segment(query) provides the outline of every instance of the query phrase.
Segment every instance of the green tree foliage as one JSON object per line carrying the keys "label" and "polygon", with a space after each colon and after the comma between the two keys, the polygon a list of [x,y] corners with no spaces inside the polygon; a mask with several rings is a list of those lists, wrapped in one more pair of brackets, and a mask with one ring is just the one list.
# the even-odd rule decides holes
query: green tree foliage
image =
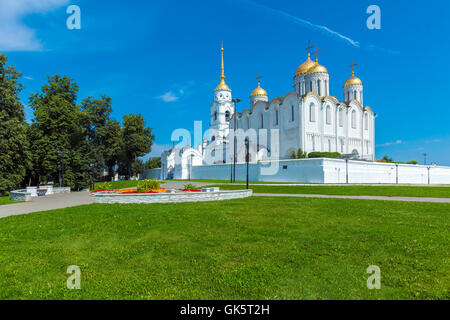
{"label": "green tree foliage", "polygon": [[100,99],[96,99],[92,97],[88,97],[82,101],[81,110],[83,117],[82,124],[86,132],[87,138],[89,145],[89,160],[91,164],[92,177],[94,181],[98,181],[103,175],[104,169],[107,168],[109,177],[114,176],[114,169],[124,146],[122,136],[121,124],[111,117],[112,109],[110,97],[102,95]]}
{"label": "green tree foliage", "polygon": [[410,160],[412,161],[407,162],[407,164],[411,164],[415,165],[419,164],[419,162],[415,160]]}
{"label": "green tree foliage", "polygon": [[150,158],[145,164],[145,167],[148,169],[152,169],[161,168],[161,157],[152,157],[154,158]]}
{"label": "green tree foliage", "polygon": [[303,151],[300,147],[297,152],[297,159],[304,159],[308,157],[307,153],[305,152],[303,152]]}
{"label": "green tree foliage", "polygon": [[381,162],[388,163],[392,163],[394,162],[392,158],[391,158],[386,155],[387,156],[385,156],[379,161]]}
{"label": "green tree foliage", "polygon": [[39,92],[30,96],[30,102],[35,116],[29,136],[32,138],[31,145],[32,150],[36,152],[33,159],[33,169],[31,173],[37,175],[31,178],[38,183],[52,181],[61,181],[63,156],[64,152],[64,177],[65,185],[78,189],[87,186],[91,170],[88,156],[90,149],[86,138],[86,133],[81,124],[83,120],[83,115],[76,103],[78,86],[71,78],[56,75],[48,78],[47,82]]}
{"label": "green tree foliage", "polygon": [[25,121],[24,108],[18,95],[24,87],[18,81],[22,74],[16,71],[14,67],[6,65],[7,59],[6,55],[0,54],[0,194],[5,194],[21,184],[25,176],[27,167],[30,167],[30,159],[29,146],[27,136],[28,126]]}
{"label": "green tree foliage", "polygon": [[130,114],[132,115],[125,115],[123,125],[123,144],[124,142],[123,154],[120,160],[119,167],[120,174],[130,177],[133,173],[132,166],[139,156],[141,157],[150,152],[154,137],[150,128],[146,128],[144,118],[140,115]]}

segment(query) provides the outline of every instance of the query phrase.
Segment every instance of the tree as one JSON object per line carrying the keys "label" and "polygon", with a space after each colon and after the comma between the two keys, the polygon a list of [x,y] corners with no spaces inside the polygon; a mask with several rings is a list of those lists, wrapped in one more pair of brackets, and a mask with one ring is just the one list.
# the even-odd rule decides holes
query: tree
{"label": "tree", "polygon": [[303,151],[300,147],[297,152],[297,159],[304,159],[308,157],[307,153],[305,152],[303,152]]}
{"label": "tree", "polygon": [[139,159],[137,159],[132,163],[131,170],[131,175],[133,176],[137,176],[143,174],[145,170],[145,166],[143,161]]}
{"label": "tree", "polygon": [[7,58],[4,54],[0,54],[0,194],[5,194],[20,185],[24,178],[26,173],[26,169],[30,166],[30,157],[28,139],[27,134],[28,126],[25,121],[24,108],[18,95],[22,91],[23,87],[18,81],[22,74],[16,71],[13,66],[6,66]]}
{"label": "tree", "polygon": [[145,163],[145,167],[148,169],[152,169],[161,168],[161,157],[152,157],[154,158],[149,158],[147,162]]}
{"label": "tree", "polygon": [[389,163],[393,163],[393,159],[389,157],[387,155],[385,156],[381,159],[381,162]]}
{"label": "tree", "polygon": [[107,169],[109,180],[114,176],[114,168],[117,164],[117,162],[123,149],[123,142],[122,131],[119,123],[115,119],[111,118],[112,109],[111,104],[111,98],[103,94],[99,100],[92,97],[88,97],[82,101],[81,110],[83,117],[83,127],[85,128],[89,145],[89,159],[92,172],[92,179],[96,181],[103,177],[104,170]]}
{"label": "tree", "polygon": [[144,118],[140,115],[130,114],[132,115],[125,115],[123,125],[123,139],[124,147],[122,156],[120,160],[119,169],[121,169],[123,174],[129,177],[132,175],[132,164],[140,157],[150,152],[154,137],[150,128],[146,128]]}
{"label": "tree", "polygon": [[[65,76],[54,75],[48,78],[47,83],[43,85],[40,92],[31,95],[29,100],[35,115],[32,125],[31,135],[33,139],[31,148],[37,152],[39,156],[34,158],[33,165],[33,170],[37,176],[35,178],[37,182],[61,181],[61,177],[64,173],[64,180],[66,185],[76,189],[87,187],[91,171],[89,159],[89,146],[86,136],[86,132],[82,125],[83,115],[76,104],[78,89],[78,85],[71,79]],[[62,170],[63,153],[64,155],[64,172]]]}

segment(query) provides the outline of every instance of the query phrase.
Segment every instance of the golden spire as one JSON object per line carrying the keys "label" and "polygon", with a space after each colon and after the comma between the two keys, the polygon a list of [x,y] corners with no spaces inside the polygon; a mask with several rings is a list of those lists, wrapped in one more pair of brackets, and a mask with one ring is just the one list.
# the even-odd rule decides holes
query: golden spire
{"label": "golden spire", "polygon": [[305,49],[308,53],[308,56],[306,61],[298,67],[296,71],[295,76],[302,75],[306,74],[309,70],[311,68],[316,64],[310,59],[311,54],[310,50],[314,48],[313,47],[311,44],[311,40],[309,40],[309,44],[307,48]]}
{"label": "golden spire", "polygon": [[352,65],[348,66],[348,68],[352,68],[352,76],[356,75],[354,73],[354,67],[358,65],[359,64],[355,64],[354,60],[352,60]]}
{"label": "golden spire", "polygon": [[224,66],[224,53],[223,42],[222,40],[221,53],[221,75],[220,77],[221,81],[216,90],[229,90],[231,91],[229,87],[226,85],[225,81]]}
{"label": "golden spire", "polygon": [[311,51],[310,53],[311,49],[315,48],[311,45],[311,40],[309,40],[308,47],[304,50],[308,51],[308,59],[310,59]]}

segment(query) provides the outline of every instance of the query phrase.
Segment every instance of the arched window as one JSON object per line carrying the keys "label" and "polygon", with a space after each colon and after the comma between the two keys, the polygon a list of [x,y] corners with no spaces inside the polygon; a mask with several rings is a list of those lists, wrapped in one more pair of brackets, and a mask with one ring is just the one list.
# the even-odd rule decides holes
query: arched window
{"label": "arched window", "polygon": [[295,111],[294,106],[293,104],[291,107],[291,122],[294,122],[295,118],[294,111]]}
{"label": "arched window", "polygon": [[228,111],[226,111],[225,116],[226,121],[230,121],[230,112]]}
{"label": "arched window", "polygon": [[277,126],[279,122],[279,118],[277,117],[279,117],[279,113],[278,109],[275,110],[274,121],[274,125]]}
{"label": "arched window", "polygon": [[312,103],[311,102],[309,110],[310,122],[314,122],[316,121],[315,118],[315,105]]}
{"label": "arched window", "polygon": [[326,108],[326,124],[330,125],[331,123],[331,108],[332,107],[328,106]]}
{"label": "arched window", "polygon": [[211,139],[212,142],[215,141],[215,137],[214,135]]}
{"label": "arched window", "polygon": [[341,109],[339,111],[339,127],[343,127],[344,123],[344,111],[345,110]]}
{"label": "arched window", "polygon": [[366,112],[364,119],[365,117],[365,130],[368,130],[369,128],[369,118],[367,113]]}
{"label": "arched window", "polygon": [[312,92],[313,90],[313,83],[314,82],[310,81],[310,89],[309,87],[310,90],[308,91]]}
{"label": "arched window", "polygon": [[351,114],[351,125],[353,129],[356,129],[356,112],[354,109]]}
{"label": "arched window", "polygon": [[218,111],[214,112],[214,121],[218,120],[217,119],[217,112]]}
{"label": "arched window", "polygon": [[317,92],[320,97],[321,95],[321,80],[318,80],[317,83],[317,89],[318,87]]}
{"label": "arched window", "polygon": [[264,128],[264,118],[262,112],[260,115],[260,128]]}

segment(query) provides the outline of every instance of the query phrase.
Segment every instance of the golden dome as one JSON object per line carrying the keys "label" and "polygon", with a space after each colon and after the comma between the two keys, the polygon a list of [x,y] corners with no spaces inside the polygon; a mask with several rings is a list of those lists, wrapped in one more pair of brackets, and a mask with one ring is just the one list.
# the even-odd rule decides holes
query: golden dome
{"label": "golden dome", "polygon": [[267,92],[262,88],[260,87],[260,83],[258,83],[258,87],[254,90],[253,91],[251,94],[251,96],[257,96],[259,95],[268,96]]}
{"label": "golden dome", "polygon": [[328,73],[327,69],[323,66],[318,63],[317,60],[316,61],[313,66],[313,67],[310,68],[307,73],[308,75],[316,73]]}
{"label": "golden dome", "polygon": [[344,87],[352,85],[363,85],[362,81],[352,73],[352,77],[349,78],[346,82],[344,86]]}
{"label": "golden dome", "polygon": [[297,68],[295,75],[296,76],[304,74],[306,74],[315,64],[310,58],[310,54],[308,54],[308,59],[302,64]]}

